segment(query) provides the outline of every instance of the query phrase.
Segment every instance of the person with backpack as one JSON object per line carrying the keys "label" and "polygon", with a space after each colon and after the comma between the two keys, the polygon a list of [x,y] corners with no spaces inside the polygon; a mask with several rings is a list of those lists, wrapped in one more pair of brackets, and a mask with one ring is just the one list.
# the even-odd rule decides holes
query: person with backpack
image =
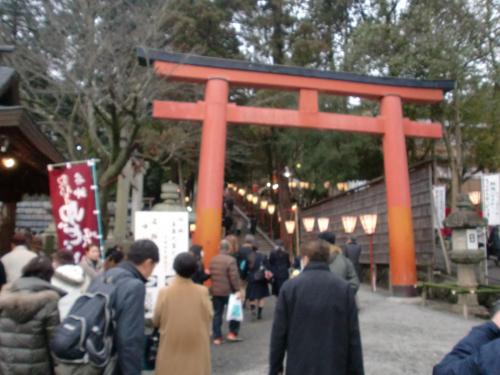
{"label": "person with backpack", "polygon": [[184,252],[177,255],[174,260],[173,267],[177,275],[169,285],[160,289],[153,318],[153,325],[158,328],[160,333],[159,346],[156,359],[156,373],[161,375],[165,374],[188,375],[211,375],[210,336],[210,325],[213,313],[208,291],[206,287],[194,283],[191,279],[197,268],[197,259],[189,252]]}
{"label": "person with backpack", "polygon": [[0,296],[0,374],[34,375],[39,374],[49,375],[54,374],[54,362],[51,356],[48,342],[54,330],[59,324],[58,300],[65,295],[64,291],[50,284],[50,280],[54,272],[50,259],[44,256],[34,258],[25,265],[21,272],[21,277],[12,283],[5,285]]}
{"label": "person with backpack", "polygon": [[51,343],[51,349],[63,368],[58,374],[89,374],[140,375],[142,370],[145,333],[145,284],[159,261],[159,250],[155,243],[150,240],[145,239],[134,242],[129,250],[127,260],[97,277],[91,284],[87,292],[76,301],[68,315],[55,331]]}
{"label": "person with backpack", "polygon": [[115,267],[123,261],[124,255],[123,251],[120,246],[116,245],[108,249],[105,254],[105,259],[103,263],[103,269],[104,271],[108,271],[110,269]]}

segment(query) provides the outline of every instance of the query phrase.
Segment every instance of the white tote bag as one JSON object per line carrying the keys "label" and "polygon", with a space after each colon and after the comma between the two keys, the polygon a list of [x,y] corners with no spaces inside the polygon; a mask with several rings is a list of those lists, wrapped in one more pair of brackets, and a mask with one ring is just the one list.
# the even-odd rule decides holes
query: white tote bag
{"label": "white tote bag", "polygon": [[226,320],[229,321],[234,320],[232,321],[237,321],[242,322],[243,320],[243,311],[241,299],[237,298],[235,294],[230,294],[227,309]]}

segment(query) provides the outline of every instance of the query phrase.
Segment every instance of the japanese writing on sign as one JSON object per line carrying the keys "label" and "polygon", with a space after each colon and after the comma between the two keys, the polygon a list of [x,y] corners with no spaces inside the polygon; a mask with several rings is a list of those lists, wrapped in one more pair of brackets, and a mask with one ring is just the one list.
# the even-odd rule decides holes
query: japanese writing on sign
{"label": "japanese writing on sign", "polygon": [[59,247],[74,252],[76,261],[78,262],[86,247],[92,244],[97,244],[99,240],[97,218],[97,213],[96,209],[91,166],[86,163],[74,165],[70,164],[62,168],[49,170],[49,175],[53,215],[56,223]]}
{"label": "japanese writing on sign", "polygon": [[482,176],[481,181],[481,197],[483,209],[483,213],[484,217],[488,219],[488,225],[492,226],[495,225],[500,225],[500,174],[488,174]]}
{"label": "japanese writing on sign", "polygon": [[446,216],[446,188],[443,184],[438,186],[433,186],[433,197],[434,219],[434,228],[439,229],[443,229],[443,222]]}
{"label": "japanese writing on sign", "polygon": [[155,268],[151,277],[146,286],[146,317],[150,317],[154,309],[158,292],[160,288],[166,284],[169,278],[174,276],[173,262],[177,254],[188,251],[189,241],[189,221],[187,212],[167,212],[145,211],[140,211],[135,213],[135,239],[150,239],[158,246],[160,254],[159,264]]}

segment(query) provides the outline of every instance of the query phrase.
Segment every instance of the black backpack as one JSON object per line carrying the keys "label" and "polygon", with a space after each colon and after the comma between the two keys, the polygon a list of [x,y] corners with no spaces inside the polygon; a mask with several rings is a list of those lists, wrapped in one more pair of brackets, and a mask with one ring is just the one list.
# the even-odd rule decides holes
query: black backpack
{"label": "black backpack", "polygon": [[50,347],[57,360],[62,363],[71,364],[91,365],[100,368],[105,368],[113,356],[113,337],[115,325],[114,306],[116,288],[111,279],[103,275],[92,282],[88,291],[77,299],[66,317],[55,330],[50,343]]}

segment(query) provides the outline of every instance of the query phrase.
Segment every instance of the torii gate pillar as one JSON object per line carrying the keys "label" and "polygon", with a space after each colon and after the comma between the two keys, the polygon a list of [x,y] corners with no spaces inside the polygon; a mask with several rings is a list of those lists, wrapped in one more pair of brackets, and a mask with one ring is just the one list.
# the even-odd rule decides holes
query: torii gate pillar
{"label": "torii gate pillar", "polygon": [[205,92],[206,115],[203,121],[198,179],[198,193],[196,207],[196,220],[197,224],[193,243],[202,244],[206,253],[213,255],[218,254],[219,242],[221,237],[224,172],[227,125],[226,113],[227,109],[229,90],[228,82],[224,79],[218,78],[212,78],[207,81]]}
{"label": "torii gate pillar", "polygon": [[402,102],[399,96],[388,95],[381,99],[380,113],[384,128],[383,143],[385,178],[387,201],[387,214],[389,238],[390,270],[391,285],[394,295],[415,295],[415,285],[417,281],[412,216],[410,192],[410,185],[404,129],[403,125]]}

